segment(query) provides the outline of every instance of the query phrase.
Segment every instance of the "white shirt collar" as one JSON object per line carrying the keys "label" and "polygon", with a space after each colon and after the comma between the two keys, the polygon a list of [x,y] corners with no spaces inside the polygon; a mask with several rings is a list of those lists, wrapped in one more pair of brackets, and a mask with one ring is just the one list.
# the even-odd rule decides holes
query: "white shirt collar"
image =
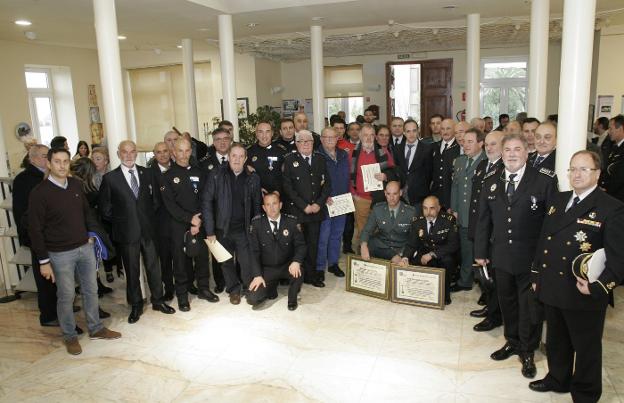
{"label": "white shirt collar", "polygon": [[624,143],[624,139],[623,139],[621,140],[617,143],[617,146],[619,147]]}
{"label": "white shirt collar", "polygon": [[160,172],[162,172],[163,173],[167,171],[170,167],[166,167],[162,165],[159,163],[158,162],[158,166],[160,170]]}
{"label": "white shirt collar", "polygon": [[135,173],[137,172],[137,168],[136,163],[133,167],[129,168],[126,166],[122,164],[120,166],[122,170],[125,175],[129,174],[129,170],[132,169]]}
{"label": "white shirt collar", "polygon": [[[514,183],[517,185],[521,180],[523,176],[526,169],[526,162],[521,169],[514,173],[517,175],[514,179]],[[505,169],[505,178],[507,182],[509,181],[509,177],[512,173]]]}
{"label": "white shirt collar", "polygon": [[55,185],[63,189],[67,189],[68,185],[68,178],[66,178],[66,180],[64,184],[62,184],[58,181],[55,179],[54,179],[52,175],[49,175],[47,179]]}
{"label": "white shirt collar", "polygon": [[576,197],[578,196],[581,202],[583,200],[597,188],[597,185],[596,185],[591,188],[580,194],[580,195],[573,191],[572,196],[572,200]]}
{"label": "white shirt collar", "polygon": [[[223,155],[218,152],[215,152],[216,155],[219,162],[221,163],[223,161],[228,161],[228,156],[227,154]],[[225,158],[225,160],[222,159]]]}
{"label": "white shirt collar", "polygon": [[272,229],[273,229],[272,226],[271,221],[276,221],[277,223],[277,228],[279,228],[279,226],[281,219],[281,214],[275,219],[270,219],[267,214],[267,218]]}

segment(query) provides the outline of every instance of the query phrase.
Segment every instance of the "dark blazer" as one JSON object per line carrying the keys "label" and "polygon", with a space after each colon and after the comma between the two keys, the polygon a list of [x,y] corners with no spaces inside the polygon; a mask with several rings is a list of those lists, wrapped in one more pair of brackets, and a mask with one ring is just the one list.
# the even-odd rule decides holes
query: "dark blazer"
{"label": "dark blazer", "polygon": [[44,173],[33,165],[29,163],[26,168],[15,177],[12,187],[12,204],[14,220],[16,224],[20,245],[30,246],[30,240],[28,236],[27,223],[27,218],[23,223],[22,220],[25,216],[28,209],[28,201],[30,193],[34,187],[44,179]]}
{"label": "dark blazer", "polygon": [[[157,209],[155,210],[156,220],[156,228],[158,235],[166,237],[171,237],[171,218],[162,199],[161,191],[155,190],[155,197],[157,201]],[[151,170],[155,182],[158,189],[162,186],[165,173],[161,172],[158,162],[154,160],[149,169]]]}
{"label": "dark blazer", "polygon": [[515,275],[529,273],[535,252],[542,224],[548,208],[557,190],[557,178],[552,171],[542,169],[538,171],[530,167],[526,166],[524,174],[510,202],[506,194],[506,183],[504,169],[501,175],[489,177],[485,182],[481,193],[479,215],[475,236],[475,258],[491,258],[493,268]]}
{"label": "dark blazer", "polygon": [[421,203],[424,198],[430,194],[429,187],[431,181],[432,169],[432,158],[431,145],[426,144],[419,140],[417,144],[415,156],[412,160],[412,164],[408,167],[405,158],[406,141],[395,150],[394,158],[395,163],[400,169],[401,181],[402,187],[408,185],[408,193],[407,198],[411,204]]}
{"label": "dark blazer", "polygon": [[139,183],[139,194],[138,199],[135,198],[131,188],[123,174],[121,166],[104,175],[100,189],[98,208],[102,219],[111,223],[112,227],[112,240],[120,243],[130,243],[137,242],[141,239],[154,239],[155,233],[155,212],[159,206],[155,193],[158,187],[151,170],[135,164]]}
{"label": "dark blazer", "polygon": [[[232,192],[231,183],[233,174],[229,166],[222,169],[218,169],[211,171],[207,178],[202,195],[201,206],[202,204],[202,223],[207,236],[215,235],[217,230],[223,231],[224,235],[228,234],[232,210]],[[245,217],[245,228],[248,229],[252,218],[261,213],[262,196],[259,176],[244,169],[240,175],[246,175],[244,199]]]}
{"label": "dark blazer", "polygon": [[[312,157],[311,166],[305,161],[299,152],[285,155],[283,166],[283,188],[289,203],[288,212],[298,218],[299,222],[307,222],[322,221],[324,218],[324,207],[327,199],[331,194],[331,179],[326,166],[325,158],[317,152],[314,152]],[[321,208],[318,213],[310,214],[305,214],[303,211],[308,204],[314,204],[318,204]]]}
{"label": "dark blazer", "polygon": [[499,158],[494,165],[490,168],[489,172],[486,172],[489,160],[486,158],[480,162],[476,169],[475,174],[472,179],[472,189],[469,214],[468,237],[470,240],[474,241],[475,230],[478,218],[480,196],[483,186],[485,180],[492,176],[500,176],[504,169],[502,158]]}
{"label": "dark blazer", "polygon": [[455,256],[460,249],[459,233],[456,221],[453,215],[440,212],[432,228],[431,234],[428,233],[428,226],[427,219],[421,215],[412,223],[409,238],[402,256],[413,260],[415,252],[420,257],[430,252],[434,252],[438,259],[451,259],[455,260]]}
{"label": "dark blazer", "polygon": [[533,165],[538,157],[538,152],[534,153],[528,160],[527,165],[536,168],[545,168],[555,172],[556,154],[556,150],[553,150],[539,165],[535,166]]}
{"label": "dark blazer", "polygon": [[620,146],[614,144],[607,160],[606,171],[601,172],[601,185],[606,191],[610,195],[621,201],[624,201],[624,143]]}
{"label": "dark blazer", "polygon": [[449,208],[451,201],[451,194],[453,171],[453,165],[454,161],[460,154],[460,147],[456,140],[442,154],[440,149],[442,140],[432,144],[432,167],[431,194],[438,197],[442,206]]}
{"label": "dark blazer", "polygon": [[[540,300],[549,305],[568,310],[603,310],[609,299],[609,292],[624,280],[624,207],[623,203],[597,188],[578,204],[566,212],[566,207],[572,196],[572,191],[559,193],[550,204],[543,226],[532,270],[532,282],[537,283],[537,293]],[[576,287],[576,279],[571,271],[572,262],[580,253],[593,252],[604,247],[607,259],[606,268],[597,281],[590,284],[590,296],[582,295]]]}
{"label": "dark blazer", "polygon": [[195,151],[194,155],[197,161],[199,161],[203,159],[208,153],[208,146],[203,142],[194,138],[191,138],[192,142],[192,149]]}

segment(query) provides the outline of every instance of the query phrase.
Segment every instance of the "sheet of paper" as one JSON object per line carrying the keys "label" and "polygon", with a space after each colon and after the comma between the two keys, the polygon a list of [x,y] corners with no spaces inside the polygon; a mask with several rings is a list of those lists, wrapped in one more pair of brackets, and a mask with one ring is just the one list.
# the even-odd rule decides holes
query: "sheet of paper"
{"label": "sheet of paper", "polygon": [[218,262],[221,263],[226,261],[232,258],[232,255],[216,240],[212,243],[205,239],[205,241],[210,251]]}
{"label": "sheet of paper", "polygon": [[351,193],[347,193],[335,196],[332,196],[333,205],[327,205],[329,216],[333,217],[346,214],[355,211],[353,200]]}
{"label": "sheet of paper", "polygon": [[361,168],[364,187],[364,191],[368,192],[373,191],[379,190],[383,190],[383,182],[375,178],[375,174],[381,173],[381,171],[379,163],[375,163],[377,164],[362,165]]}

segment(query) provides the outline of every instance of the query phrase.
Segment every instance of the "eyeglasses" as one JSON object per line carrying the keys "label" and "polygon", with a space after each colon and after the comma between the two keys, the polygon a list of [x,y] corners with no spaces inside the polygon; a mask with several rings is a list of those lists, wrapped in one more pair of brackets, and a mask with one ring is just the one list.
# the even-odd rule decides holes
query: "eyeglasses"
{"label": "eyeglasses", "polygon": [[596,171],[599,170],[595,168],[583,167],[572,167],[568,169],[567,168],[567,172],[573,174],[577,172],[579,172],[583,174],[587,174],[592,171]]}
{"label": "eyeglasses", "polygon": [[313,143],[313,140],[300,140],[295,142],[305,144]]}
{"label": "eyeglasses", "polygon": [[214,138],[213,140],[214,142],[219,141],[228,141],[231,139],[228,137],[223,137],[219,138]]}

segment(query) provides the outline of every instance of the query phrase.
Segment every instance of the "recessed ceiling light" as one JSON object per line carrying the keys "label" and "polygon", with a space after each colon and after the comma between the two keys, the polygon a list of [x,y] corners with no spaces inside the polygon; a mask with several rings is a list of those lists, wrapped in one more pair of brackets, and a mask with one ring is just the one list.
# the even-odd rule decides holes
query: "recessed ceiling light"
{"label": "recessed ceiling light", "polygon": [[26,20],[17,20],[13,22],[17,25],[24,26],[29,26],[33,24],[30,21]]}
{"label": "recessed ceiling light", "polygon": [[324,17],[314,17],[313,16],[312,21],[323,21],[324,19]]}
{"label": "recessed ceiling light", "polygon": [[458,8],[458,6],[456,5],[445,5],[447,6],[443,6],[442,8],[448,10],[452,10]]}
{"label": "recessed ceiling light", "polygon": [[128,38],[127,37],[123,35],[118,35],[118,39],[120,40],[124,40]]}
{"label": "recessed ceiling light", "polygon": [[260,24],[256,23],[255,23],[251,22],[253,23],[248,23],[247,26],[249,28],[254,28]]}
{"label": "recessed ceiling light", "polygon": [[207,28],[203,27],[205,28],[199,28],[198,31],[202,31],[203,32],[211,30],[209,29],[211,28]]}
{"label": "recessed ceiling light", "polygon": [[181,45],[177,45],[177,48],[180,49],[184,46]]}

